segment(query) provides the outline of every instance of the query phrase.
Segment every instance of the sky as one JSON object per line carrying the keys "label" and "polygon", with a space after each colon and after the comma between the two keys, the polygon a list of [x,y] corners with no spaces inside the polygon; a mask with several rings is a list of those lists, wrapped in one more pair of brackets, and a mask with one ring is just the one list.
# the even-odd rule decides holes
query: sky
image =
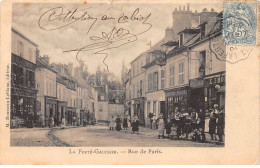
{"label": "sky", "polygon": [[[26,4],[20,3],[13,5],[12,26],[34,42],[39,45],[40,55],[48,55],[50,58],[50,62],[66,64],[72,62],[76,67],[79,63],[79,60],[84,62],[87,66],[90,73],[95,73],[98,66],[111,72],[120,77],[121,70],[123,62],[130,69],[130,62],[147,50],[163,38],[167,27],[172,27],[172,11],[180,6],[185,6],[188,4],[126,4],[122,3],[114,4],[63,4],[43,4],[37,3]],[[213,9],[218,12],[222,10],[221,4],[190,4],[190,10],[201,12],[205,7],[209,10]],[[75,18],[80,18],[76,22]]]}

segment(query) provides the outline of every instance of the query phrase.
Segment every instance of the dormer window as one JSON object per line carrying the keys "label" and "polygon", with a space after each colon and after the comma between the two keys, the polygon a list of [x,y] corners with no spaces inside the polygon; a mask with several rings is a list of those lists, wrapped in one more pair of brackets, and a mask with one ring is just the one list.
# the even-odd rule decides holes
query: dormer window
{"label": "dormer window", "polygon": [[201,39],[205,38],[205,24],[204,24],[203,25],[202,24],[200,28],[201,34]]}
{"label": "dormer window", "polygon": [[179,47],[183,46],[184,36],[183,32],[182,34],[181,32],[179,42]]}

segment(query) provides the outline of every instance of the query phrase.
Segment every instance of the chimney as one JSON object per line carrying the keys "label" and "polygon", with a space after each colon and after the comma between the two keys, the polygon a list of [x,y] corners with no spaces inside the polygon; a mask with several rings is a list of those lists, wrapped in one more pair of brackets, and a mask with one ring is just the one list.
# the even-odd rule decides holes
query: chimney
{"label": "chimney", "polygon": [[185,6],[183,6],[183,11],[185,11]]}
{"label": "chimney", "polygon": [[179,6],[179,11],[181,11],[181,6]]}
{"label": "chimney", "polygon": [[74,74],[73,63],[71,62],[69,62],[68,67],[67,65],[69,73],[73,76],[74,76]]}
{"label": "chimney", "polygon": [[44,55],[44,56],[40,58],[47,64],[49,64],[49,56],[48,55]]}
{"label": "chimney", "polygon": [[187,11],[189,11],[189,3],[187,3]]}

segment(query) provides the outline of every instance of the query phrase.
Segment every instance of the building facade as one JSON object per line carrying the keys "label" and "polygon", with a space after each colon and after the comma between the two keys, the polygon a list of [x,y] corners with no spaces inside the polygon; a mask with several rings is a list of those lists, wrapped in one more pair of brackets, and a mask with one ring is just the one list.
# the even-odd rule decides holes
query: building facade
{"label": "building facade", "polygon": [[24,126],[31,127],[35,124],[37,124],[38,116],[36,112],[36,103],[37,91],[35,79],[36,60],[36,56],[39,52],[37,48],[39,46],[33,42],[28,38],[16,30],[17,29],[12,28],[11,43],[12,43],[11,54],[11,113],[11,121],[12,119],[11,127]]}

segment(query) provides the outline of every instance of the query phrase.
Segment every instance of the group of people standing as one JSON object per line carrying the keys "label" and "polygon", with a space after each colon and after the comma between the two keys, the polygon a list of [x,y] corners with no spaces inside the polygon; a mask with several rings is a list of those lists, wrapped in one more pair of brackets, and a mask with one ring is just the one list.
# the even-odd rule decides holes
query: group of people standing
{"label": "group of people standing", "polygon": [[[158,138],[163,138],[165,137],[165,133],[167,134],[167,138],[172,139],[175,137],[180,138],[180,137],[188,139],[189,135],[192,135],[192,140],[197,141],[205,141],[206,139],[204,129],[205,131],[205,112],[204,114],[201,108],[197,113],[193,108],[190,113],[187,112],[183,109],[181,113],[176,107],[175,111],[172,116],[167,119],[163,119],[162,115],[158,117],[157,123],[158,127]],[[209,134],[211,135],[211,139],[217,140],[215,135],[218,135],[218,140],[223,143],[224,127],[224,111],[223,109],[219,111],[218,109],[218,105],[214,105],[214,109],[211,110],[209,115],[210,119],[209,124]]]}
{"label": "group of people standing", "polygon": [[123,129],[126,130],[129,128],[127,127],[132,127],[132,133],[139,132],[139,120],[137,116],[135,117],[134,118],[133,122],[131,123],[130,117],[128,115],[124,114],[123,118],[119,118],[121,117],[118,115],[117,115],[116,119],[112,114],[109,126],[109,129],[113,131],[113,130],[117,130],[118,131],[122,130],[122,125],[123,127]]}

